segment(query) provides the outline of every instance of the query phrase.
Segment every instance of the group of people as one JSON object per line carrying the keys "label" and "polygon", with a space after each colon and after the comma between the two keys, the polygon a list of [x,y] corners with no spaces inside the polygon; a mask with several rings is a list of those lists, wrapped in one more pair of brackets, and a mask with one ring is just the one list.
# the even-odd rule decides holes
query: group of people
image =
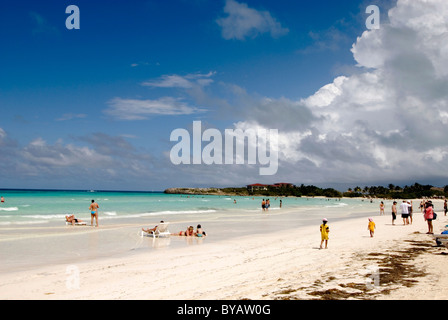
{"label": "group of people", "polygon": [[[424,218],[428,225],[428,230],[427,234],[433,234],[433,227],[432,222],[436,217],[434,210],[434,206],[431,200],[422,200],[420,204],[420,208],[423,214],[424,214]],[[406,225],[412,224],[413,218],[413,212],[412,201],[403,200],[401,204],[400,203],[401,216],[403,220],[403,224]],[[392,223],[394,226],[397,215],[397,203],[398,202],[394,201],[392,207]],[[445,200],[444,205],[445,216],[446,215],[447,207],[447,200]]]}
{"label": "group of people", "polygon": [[[424,218],[428,226],[428,230],[427,234],[433,234],[433,226],[432,221],[436,219],[437,215],[434,211],[434,206],[431,200],[423,200],[420,205]],[[403,200],[400,205],[401,215],[404,225],[412,224],[413,215],[412,205],[412,201]],[[325,249],[327,249],[329,236],[329,230],[328,221],[325,217],[320,225],[321,239],[320,249],[323,249],[323,245],[325,242]],[[372,218],[368,218],[368,224],[367,228],[370,232],[370,236],[373,238],[376,227],[375,223]],[[392,210],[392,224],[395,225],[395,221],[397,217],[397,201],[393,201]],[[383,215],[385,207],[383,201],[381,201],[380,206],[380,215]],[[448,209],[448,202],[446,199],[444,202],[444,212],[446,217]]]}
{"label": "group of people", "polygon": [[[320,249],[323,249],[323,245],[325,242],[325,249],[329,248],[328,247],[329,233],[330,232],[328,224],[328,219],[324,218],[321,225],[320,226],[321,238]],[[375,223],[372,218],[368,218],[368,225],[367,229],[368,229],[370,233],[370,237],[373,237],[376,227]]]}
{"label": "group of people", "polygon": [[[186,231],[181,231],[177,233],[171,235],[184,236],[191,236],[202,237],[207,235],[202,229],[201,225],[199,223],[195,232],[193,226],[189,226]],[[91,204],[89,208],[91,215],[91,224],[93,227],[93,220],[96,219],[96,227],[98,227],[98,213],[99,205],[94,201],[96,200],[91,200]],[[66,221],[74,225],[76,223],[83,222],[82,220],[78,219],[73,215],[69,215],[71,216],[66,216]],[[142,231],[146,232],[150,234],[156,231],[159,225],[154,226],[156,227],[146,229],[142,228]],[[162,220],[161,223],[165,223]]]}
{"label": "group of people", "polygon": [[198,237],[202,237],[206,236],[205,230],[204,232],[200,224],[198,224],[195,232],[193,226],[189,226],[186,231],[181,231],[177,233],[173,233],[172,235],[179,236],[189,236]]}
{"label": "group of people", "polygon": [[[413,210],[412,201],[409,201],[403,200],[400,206],[401,214],[401,216],[403,220],[403,224],[405,225],[412,224],[413,218]],[[397,201],[393,201],[392,210],[392,225],[395,225],[395,221],[397,217],[398,213],[397,208]]]}
{"label": "group of people", "polygon": [[262,209],[263,211],[267,211],[269,209],[270,205],[270,199],[262,199],[262,205],[261,203]]}
{"label": "group of people", "polygon": [[[201,225],[199,224],[198,223],[196,230],[197,231],[195,231],[193,226],[189,226],[185,231],[181,231],[176,233],[172,233],[171,235],[176,236],[184,236],[201,237],[205,237],[206,235],[205,231],[203,230]],[[155,233],[159,227],[161,226],[157,225],[152,228],[142,228],[142,231],[151,234]],[[163,224],[165,223],[163,220],[159,223]]]}
{"label": "group of people", "polygon": [[[96,227],[98,227],[99,226],[98,221],[98,213],[99,205],[94,201],[96,200],[91,200],[91,204],[89,207],[89,208],[91,215],[91,226],[93,226],[93,222],[95,218],[96,223]],[[76,218],[75,217],[72,213],[72,215],[66,216],[66,222],[68,222],[72,224],[73,225],[75,225],[75,223],[84,222],[80,219]]]}

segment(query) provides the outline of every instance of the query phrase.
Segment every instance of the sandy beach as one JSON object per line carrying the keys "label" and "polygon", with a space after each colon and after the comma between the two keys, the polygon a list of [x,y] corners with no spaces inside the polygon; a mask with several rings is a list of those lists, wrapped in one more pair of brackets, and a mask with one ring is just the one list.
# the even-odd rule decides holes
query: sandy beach
{"label": "sandy beach", "polygon": [[[260,300],[331,299],[431,299],[444,300],[448,298],[448,276],[445,265],[448,252],[445,247],[436,247],[432,236],[426,234],[427,226],[420,212],[415,212],[412,225],[403,226],[401,217],[397,218],[396,225],[392,225],[390,214],[373,216],[377,228],[372,239],[368,233],[366,217],[330,223],[330,236],[328,249],[319,249],[320,240],[319,225],[292,229],[286,232],[236,237],[213,243],[207,243],[207,239],[199,241],[195,239],[187,246],[163,250],[163,239],[155,240],[160,248],[151,253],[138,253],[124,257],[114,257],[68,265],[50,265],[30,271],[0,273],[0,299],[80,299],[93,300],[100,299],[201,300],[256,299]],[[440,233],[448,220],[439,209],[439,217],[434,223],[434,233]],[[153,242],[149,237],[143,241]]]}

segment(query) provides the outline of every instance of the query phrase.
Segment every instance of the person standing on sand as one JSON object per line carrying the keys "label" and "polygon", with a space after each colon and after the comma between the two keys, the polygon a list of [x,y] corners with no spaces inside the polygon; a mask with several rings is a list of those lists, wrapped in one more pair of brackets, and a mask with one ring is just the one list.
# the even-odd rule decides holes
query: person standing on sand
{"label": "person standing on sand", "polygon": [[425,221],[427,221],[428,226],[428,230],[427,234],[433,234],[433,226],[432,221],[434,217],[433,205],[432,202],[427,202],[425,211],[424,216]]}
{"label": "person standing on sand", "polygon": [[321,226],[320,225],[321,239],[320,249],[323,249],[322,246],[325,240],[325,249],[329,248],[328,247],[328,243],[329,237],[328,235],[329,231],[329,227],[327,224],[328,221],[325,217],[322,222],[323,222]]}
{"label": "person standing on sand", "polygon": [[403,218],[403,223],[404,225],[408,225],[409,223],[409,212],[408,210],[410,206],[406,201],[407,200],[403,200],[402,204],[400,205],[402,220]]}
{"label": "person standing on sand", "polygon": [[411,225],[413,221],[413,205],[412,201],[407,201],[407,202],[409,206],[408,210],[410,222]]}
{"label": "person standing on sand", "polygon": [[384,215],[384,205],[383,201],[381,201],[380,206],[380,215]]}
{"label": "person standing on sand", "polygon": [[444,214],[446,217],[448,209],[448,204],[446,199],[445,198],[444,205]]}
{"label": "person standing on sand", "polygon": [[91,226],[93,226],[93,221],[95,217],[96,220],[96,227],[98,227],[98,213],[99,205],[93,200],[92,199],[89,209],[91,213]]}
{"label": "person standing on sand", "polygon": [[395,201],[394,200],[392,207],[392,225],[395,225],[395,223],[394,223],[396,219],[397,214],[397,210],[396,206],[397,202]]}

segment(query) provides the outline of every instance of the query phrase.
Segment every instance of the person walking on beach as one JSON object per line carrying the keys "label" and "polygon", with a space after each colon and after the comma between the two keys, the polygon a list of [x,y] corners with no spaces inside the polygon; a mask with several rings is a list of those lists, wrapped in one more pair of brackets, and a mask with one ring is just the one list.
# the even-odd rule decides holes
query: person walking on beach
{"label": "person walking on beach", "polygon": [[410,224],[412,224],[413,220],[413,206],[412,201],[407,201],[408,205],[409,205],[408,209]]}
{"label": "person walking on beach", "polygon": [[323,249],[322,246],[325,240],[325,249],[329,248],[328,247],[328,245],[329,235],[328,237],[329,231],[328,220],[325,218],[324,218],[321,225],[320,224],[321,240],[320,249]]}
{"label": "person walking on beach", "polygon": [[375,229],[376,228],[375,223],[374,223],[372,218],[369,218],[368,229],[370,232],[370,236],[373,237]]}
{"label": "person walking on beach", "polygon": [[398,202],[394,201],[392,207],[392,225],[395,225],[395,221],[397,216],[397,209],[396,207],[397,203]]}
{"label": "person walking on beach", "polygon": [[89,209],[91,213],[91,226],[93,226],[93,221],[95,217],[96,220],[96,227],[98,227],[98,213],[99,205],[93,200],[91,200],[91,204],[89,208]]}
{"label": "person walking on beach", "polygon": [[265,211],[266,209],[266,204],[265,199],[262,199],[262,210]]}

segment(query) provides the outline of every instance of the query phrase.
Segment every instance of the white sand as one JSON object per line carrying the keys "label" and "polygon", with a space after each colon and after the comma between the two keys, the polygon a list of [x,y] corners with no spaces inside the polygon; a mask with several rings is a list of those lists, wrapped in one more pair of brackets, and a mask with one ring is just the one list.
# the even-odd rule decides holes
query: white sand
{"label": "white sand", "polygon": [[[322,291],[333,289],[352,294],[351,299],[448,299],[448,272],[445,265],[448,259],[443,253],[448,252],[446,248],[434,248],[427,244],[428,239],[434,243],[431,236],[426,235],[427,227],[421,213],[417,211],[412,225],[403,226],[400,216],[396,221],[396,225],[392,227],[390,214],[373,217],[377,227],[374,238],[370,238],[366,218],[330,223],[329,249],[319,250],[320,238],[319,225],[294,229],[286,232],[230,239],[216,243],[207,243],[207,238],[202,242],[179,248],[162,249],[133,255],[125,258],[112,258],[72,265],[49,266],[31,271],[0,274],[0,299],[152,299],[193,300],[208,299],[212,300],[243,299],[317,299],[322,296],[308,295],[313,291]],[[381,273],[374,278],[368,274],[369,267],[379,264],[370,253],[381,253],[391,255],[409,248],[424,248],[424,251],[408,264],[416,267],[417,272],[428,272],[425,277],[411,276],[414,286],[408,287],[399,284],[382,284]],[[374,286],[363,295],[355,295],[362,291],[355,284],[361,285],[372,279],[379,279],[379,286]],[[439,210],[439,217],[434,223],[435,233],[439,233],[448,221]],[[394,289],[389,292],[384,289]]]}

